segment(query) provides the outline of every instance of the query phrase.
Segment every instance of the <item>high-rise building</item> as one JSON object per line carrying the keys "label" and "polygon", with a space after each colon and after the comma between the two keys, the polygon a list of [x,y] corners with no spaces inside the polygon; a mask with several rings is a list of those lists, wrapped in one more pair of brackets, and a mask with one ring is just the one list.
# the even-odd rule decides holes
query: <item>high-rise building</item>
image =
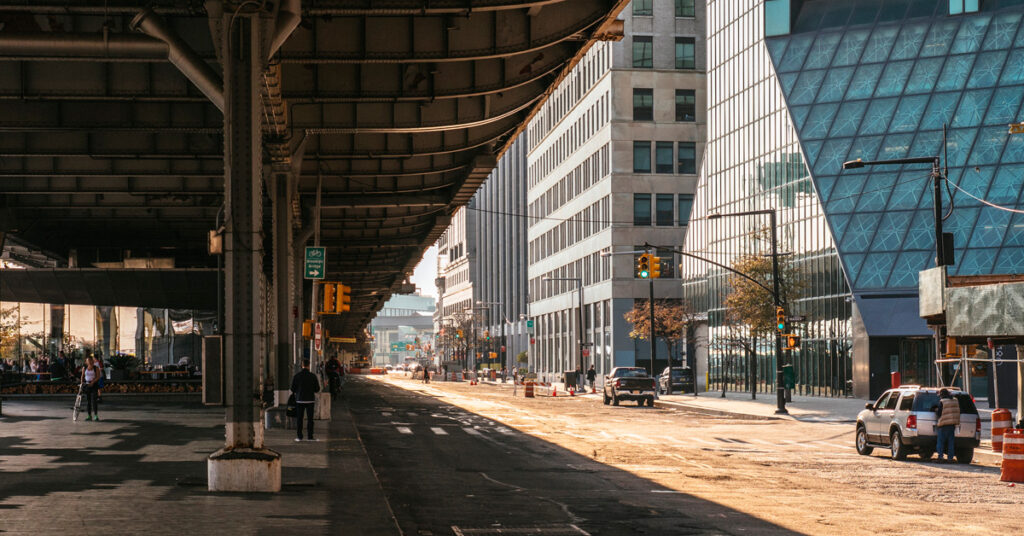
{"label": "high-rise building", "polygon": [[[656,299],[681,299],[677,254],[687,225],[705,136],[704,2],[691,0],[635,0],[623,12],[625,38],[621,41],[596,43],[564,79],[528,125],[528,151],[529,285],[530,315],[535,323],[535,344],[531,346],[530,366],[544,377],[555,378],[563,371],[593,365],[601,375],[615,366],[651,366],[649,342],[631,336],[632,326],[623,317],[638,301],[648,299],[648,281],[637,279],[634,252],[649,244],[660,248],[661,278],[654,282]],[[667,365],[668,347],[659,341],[656,369]],[[671,359],[680,360],[684,352],[675,348]]]}
{"label": "high-rise building", "polygon": [[373,335],[373,362],[378,365],[393,364],[403,364],[410,360],[420,363],[429,363],[433,354],[434,344],[433,316],[435,309],[435,301],[433,297],[416,295],[394,295],[385,304],[372,321],[370,328]]}
{"label": "high-rise building", "polygon": [[[804,284],[800,297],[787,305],[788,314],[807,318],[791,326],[802,336],[801,347],[787,358],[794,366],[798,392],[830,396],[874,396],[889,385],[891,372],[899,372],[904,383],[937,384],[932,332],[918,315],[918,272],[935,265],[936,242],[929,165],[885,165],[843,170],[844,161],[940,156],[948,167],[948,185],[941,194],[945,230],[953,234],[956,257],[950,275],[1024,273],[1024,223],[1020,192],[1024,177],[1024,136],[1007,134],[1007,124],[1021,121],[1019,109],[1024,90],[1024,1],[908,0],[862,1],[816,0],[708,0],[709,140],[685,249],[727,265],[742,253],[767,254],[769,241],[754,238],[769,224],[765,215],[734,217],[730,213],[773,209],[778,215],[779,246]],[[773,390],[776,366],[772,341],[760,342],[755,363],[738,357],[725,341],[728,329],[723,299],[727,292],[727,273],[702,262],[686,260],[683,265],[685,294],[702,305],[709,319],[702,359],[708,359],[714,388]],[[972,368],[970,385],[980,397],[988,391],[986,374]]]}

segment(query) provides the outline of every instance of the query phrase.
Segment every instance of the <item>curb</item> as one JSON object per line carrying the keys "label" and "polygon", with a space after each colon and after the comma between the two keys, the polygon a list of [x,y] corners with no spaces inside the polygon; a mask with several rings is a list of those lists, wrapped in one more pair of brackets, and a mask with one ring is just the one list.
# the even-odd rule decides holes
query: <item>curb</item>
{"label": "curb", "polygon": [[684,403],[655,399],[655,406],[681,408],[695,413],[712,416],[718,416],[742,419],[774,421],[775,420],[798,420],[790,416],[768,416],[756,415],[712,409]]}

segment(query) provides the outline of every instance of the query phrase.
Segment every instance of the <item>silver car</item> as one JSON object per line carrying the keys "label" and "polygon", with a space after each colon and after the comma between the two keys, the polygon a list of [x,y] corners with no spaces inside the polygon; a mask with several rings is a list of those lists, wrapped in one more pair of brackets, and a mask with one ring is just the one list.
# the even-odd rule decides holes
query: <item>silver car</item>
{"label": "silver car", "polygon": [[[890,449],[892,459],[903,460],[911,451],[917,454],[924,460],[929,460],[935,451],[937,435],[935,428],[937,420],[936,409],[939,404],[939,387],[924,387],[913,385],[907,385],[885,391],[877,401],[867,403],[864,410],[858,414],[856,428],[856,449],[860,455],[870,455],[875,447]],[[980,416],[972,398],[969,394],[952,388],[946,388],[959,403],[961,416],[955,432],[955,457],[960,464],[967,464],[972,461],[975,448],[980,444],[981,426]]]}

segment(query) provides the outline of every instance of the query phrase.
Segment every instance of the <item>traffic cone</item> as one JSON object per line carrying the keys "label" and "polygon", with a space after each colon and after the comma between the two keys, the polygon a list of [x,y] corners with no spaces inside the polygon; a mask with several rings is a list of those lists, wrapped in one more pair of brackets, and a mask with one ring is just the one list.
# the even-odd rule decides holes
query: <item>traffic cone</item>
{"label": "traffic cone", "polygon": [[592,387],[591,395],[592,394],[596,394],[596,387]]}
{"label": "traffic cone", "polygon": [[574,389],[572,388],[570,388],[569,391],[570,396],[575,396]]}
{"label": "traffic cone", "polygon": [[557,397],[557,386],[553,385],[552,394],[551,396],[553,397]]}

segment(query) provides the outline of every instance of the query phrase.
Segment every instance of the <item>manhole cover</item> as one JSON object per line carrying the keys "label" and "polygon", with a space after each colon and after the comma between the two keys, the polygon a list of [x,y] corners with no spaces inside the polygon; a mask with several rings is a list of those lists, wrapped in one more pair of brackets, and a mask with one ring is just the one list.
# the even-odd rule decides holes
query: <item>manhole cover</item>
{"label": "manhole cover", "polygon": [[535,526],[513,527],[506,526],[500,527],[464,527],[452,526],[452,530],[456,536],[485,536],[518,535],[567,536],[590,536],[589,533],[574,525],[549,525],[547,526]]}

